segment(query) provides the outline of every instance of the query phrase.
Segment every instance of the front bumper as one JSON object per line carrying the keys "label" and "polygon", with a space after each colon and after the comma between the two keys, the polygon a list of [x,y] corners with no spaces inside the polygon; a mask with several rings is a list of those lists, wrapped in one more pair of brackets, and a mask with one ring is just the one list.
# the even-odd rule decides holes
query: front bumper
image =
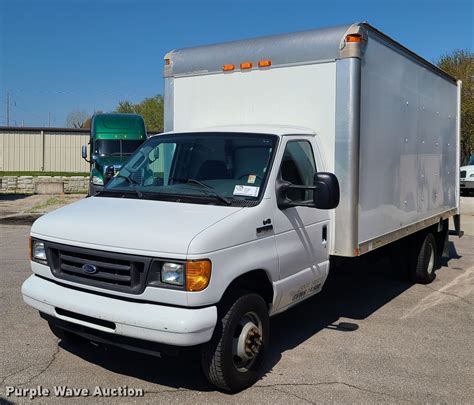
{"label": "front bumper", "polygon": [[474,180],[470,181],[468,180],[461,180],[460,183],[460,188],[463,189],[467,189],[474,190]]}
{"label": "front bumper", "polygon": [[[217,308],[213,306],[198,309],[184,308],[154,304],[129,301],[107,297],[62,286],[32,274],[23,284],[22,291],[24,301],[41,312],[59,319],[108,333],[175,346],[191,346],[207,342],[211,339],[217,320]],[[97,319],[97,323],[90,317]]]}

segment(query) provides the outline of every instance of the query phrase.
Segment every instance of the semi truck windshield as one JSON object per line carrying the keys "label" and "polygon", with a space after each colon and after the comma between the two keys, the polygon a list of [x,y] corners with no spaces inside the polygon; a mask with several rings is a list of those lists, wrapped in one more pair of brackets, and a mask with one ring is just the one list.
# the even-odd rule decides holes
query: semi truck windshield
{"label": "semi truck windshield", "polygon": [[108,156],[131,155],[143,142],[143,140],[127,140],[116,139],[112,140],[97,140],[95,143],[94,154],[102,156]]}

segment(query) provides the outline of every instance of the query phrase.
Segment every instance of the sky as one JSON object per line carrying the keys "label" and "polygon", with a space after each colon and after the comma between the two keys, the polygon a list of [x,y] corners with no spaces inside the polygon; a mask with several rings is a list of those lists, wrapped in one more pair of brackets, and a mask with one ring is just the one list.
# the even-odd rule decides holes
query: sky
{"label": "sky", "polygon": [[67,115],[73,111],[85,111],[88,115],[96,111],[113,111],[121,99],[136,102],[163,92],[162,66],[165,53],[172,49],[343,24],[366,21],[431,62],[436,62],[440,56],[456,49],[473,50],[474,0],[252,0],[92,0],[0,0],[0,125],[6,125],[6,99],[9,92],[10,104],[10,125],[65,127]]}

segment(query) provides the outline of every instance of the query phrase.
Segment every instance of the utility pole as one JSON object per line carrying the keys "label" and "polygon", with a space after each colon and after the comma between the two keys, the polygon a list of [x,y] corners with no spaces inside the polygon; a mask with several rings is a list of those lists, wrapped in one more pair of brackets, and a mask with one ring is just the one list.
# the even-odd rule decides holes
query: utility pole
{"label": "utility pole", "polygon": [[6,125],[9,126],[10,122],[10,93],[7,89],[6,102]]}

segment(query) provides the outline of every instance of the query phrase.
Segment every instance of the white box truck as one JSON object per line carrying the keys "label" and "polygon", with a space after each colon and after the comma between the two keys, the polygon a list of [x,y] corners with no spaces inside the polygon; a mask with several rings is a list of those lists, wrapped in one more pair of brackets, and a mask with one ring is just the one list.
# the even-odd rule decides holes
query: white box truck
{"label": "white box truck", "polygon": [[448,219],[452,215],[459,235],[459,136],[460,82],[364,22],[357,24],[172,51],[165,56],[165,133],[148,139],[129,159],[101,193],[45,215],[34,223],[31,230],[31,266],[34,274],[23,283],[22,291],[25,302],[40,311],[58,338],[71,340],[78,337],[149,353],[184,346],[197,346],[201,350],[203,370],[210,381],[223,390],[238,391],[256,382],[269,340],[269,317],[286,310],[321,291],[334,259],[358,257],[377,249],[395,257],[414,282],[431,283],[448,237]]}

